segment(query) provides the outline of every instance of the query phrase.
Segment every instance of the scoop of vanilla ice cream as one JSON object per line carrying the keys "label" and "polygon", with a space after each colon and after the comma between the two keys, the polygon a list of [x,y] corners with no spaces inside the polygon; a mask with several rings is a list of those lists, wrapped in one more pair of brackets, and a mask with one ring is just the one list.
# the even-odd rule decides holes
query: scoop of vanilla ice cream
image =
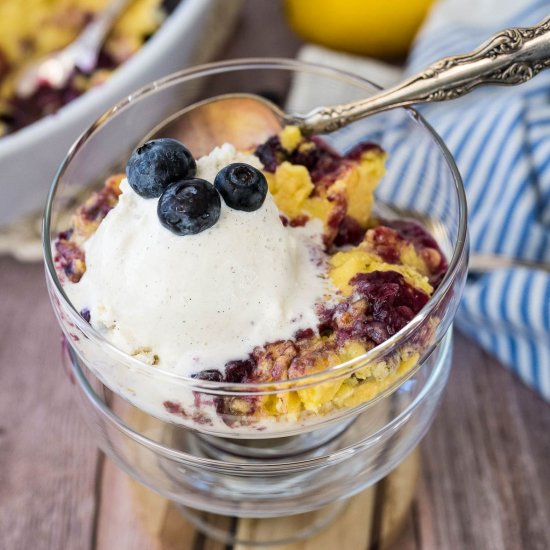
{"label": "scoop of vanilla ice cream", "polygon": [[[156,362],[164,368],[186,375],[208,368],[222,369],[227,361],[246,357],[255,346],[292,337],[297,330],[317,326],[315,305],[323,295],[325,282],[322,265],[318,261],[322,226],[320,222],[310,222],[305,228],[293,229],[282,225],[277,208],[269,192],[261,209],[249,213],[232,209],[223,202],[219,220],[212,228],[195,235],[179,236],[162,227],[157,216],[157,199],[143,199],[123,180],[119,201],[84,245],[87,269],[80,282],[65,286],[68,297],[78,310],[89,308],[91,315],[91,324],[118,348],[146,362]],[[256,157],[239,153],[227,143],[199,161],[197,176],[212,181],[221,167],[233,162],[245,162],[260,167]]]}

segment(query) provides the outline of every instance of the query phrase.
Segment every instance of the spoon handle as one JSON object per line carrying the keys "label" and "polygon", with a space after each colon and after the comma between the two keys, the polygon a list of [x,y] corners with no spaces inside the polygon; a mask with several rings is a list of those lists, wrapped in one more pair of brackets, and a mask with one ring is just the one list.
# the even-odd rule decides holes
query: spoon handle
{"label": "spoon handle", "polygon": [[522,28],[510,28],[499,32],[471,53],[443,58],[402,83],[362,100],[346,104],[319,108],[304,115],[290,116],[286,122],[290,124],[297,124],[309,133],[324,133],[332,131],[361,118],[396,107],[402,107],[420,103],[450,100],[466,94],[479,85],[492,84],[516,85],[528,81],[542,70],[550,66],[550,17],[534,27]]}
{"label": "spoon handle", "polygon": [[103,11],[98,14],[93,21],[88,24],[81,34],[68,48],[76,66],[85,72],[89,72],[95,67],[100,48],[105,40],[106,36],[129,3],[129,0],[111,0]]}
{"label": "spoon handle", "polygon": [[511,257],[499,254],[473,253],[470,256],[469,266],[468,269],[470,273],[481,274],[491,272],[498,269],[516,269],[521,267],[529,269],[540,270],[550,274],[550,263],[545,262]]}

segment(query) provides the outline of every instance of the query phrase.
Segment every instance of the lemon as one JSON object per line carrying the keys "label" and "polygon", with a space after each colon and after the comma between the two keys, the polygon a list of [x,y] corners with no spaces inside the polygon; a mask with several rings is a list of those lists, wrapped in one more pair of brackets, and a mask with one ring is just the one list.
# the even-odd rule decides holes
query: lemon
{"label": "lemon", "polygon": [[331,48],[357,54],[383,58],[403,57],[407,52],[416,33],[434,0],[285,0],[287,18],[294,31],[307,41],[319,44]]}

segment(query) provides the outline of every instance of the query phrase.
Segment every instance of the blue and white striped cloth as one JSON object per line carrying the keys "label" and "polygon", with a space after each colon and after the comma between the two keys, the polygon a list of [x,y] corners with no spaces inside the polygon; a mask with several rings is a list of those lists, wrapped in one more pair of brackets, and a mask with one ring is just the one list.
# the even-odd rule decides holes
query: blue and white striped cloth
{"label": "blue and white striped cloth", "polygon": [[[550,262],[550,72],[546,71],[530,82],[518,87],[480,89],[458,101],[421,108],[422,113],[442,137],[456,160],[467,191],[472,251],[501,253],[513,256]],[[550,276],[546,272],[518,268],[498,271],[468,282],[457,320],[459,328],[496,356],[526,383],[550,401]],[[510,26],[530,26],[550,16],[550,0],[445,0],[436,6],[415,42],[407,68],[407,73],[414,73],[440,57],[469,51],[494,32]]]}
{"label": "blue and white striped cloth", "polygon": [[[442,137],[455,159],[463,178],[468,198],[471,251],[500,253],[512,256],[550,262],[550,69],[523,86],[481,88],[456,101],[423,106],[419,110]],[[550,401],[550,275],[542,271],[518,268],[499,270],[477,278],[469,278],[456,322],[460,329],[497,357],[528,385]],[[416,40],[405,73],[414,73],[441,57],[471,51],[497,30],[511,26],[530,26],[550,15],[550,0],[443,0],[436,4]],[[410,155],[410,145],[394,143],[390,159],[394,176],[384,183],[391,195],[392,179],[401,194],[407,194],[407,178],[423,168],[414,164],[423,154]],[[351,139],[361,128],[357,125],[341,135],[342,139]],[[389,125],[384,128],[386,142],[389,134],[397,131]],[[311,52],[301,58],[312,60]],[[325,57],[321,62],[330,63]]]}

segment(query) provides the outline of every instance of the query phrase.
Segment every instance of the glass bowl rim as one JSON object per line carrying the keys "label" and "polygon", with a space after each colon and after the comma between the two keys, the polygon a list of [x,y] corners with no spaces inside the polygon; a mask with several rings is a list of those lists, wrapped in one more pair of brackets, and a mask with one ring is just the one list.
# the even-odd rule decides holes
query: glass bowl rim
{"label": "glass bowl rim", "polygon": [[194,389],[236,391],[241,393],[246,386],[246,391],[273,391],[274,385],[282,389],[297,390],[305,383],[321,383],[330,380],[333,374],[335,379],[352,369],[359,369],[364,364],[373,363],[391,349],[398,346],[400,341],[406,340],[423,322],[443,299],[456,279],[467,253],[467,205],[465,191],[460,173],[452,156],[441,138],[427,121],[415,109],[408,107],[399,109],[408,113],[415,123],[425,129],[440,152],[451,173],[458,200],[458,237],[443,280],[422,309],[407,325],[388,339],[360,356],[328,368],[320,373],[311,374],[283,381],[249,383],[238,385],[234,383],[209,381],[175,373],[145,363],[127,354],[115,346],[83,319],[65,293],[57,274],[52,253],[52,244],[49,238],[54,200],[58,186],[71,161],[92,135],[118,113],[130,107],[137,101],[158,91],[186,81],[222,73],[246,70],[282,70],[294,73],[305,72],[312,75],[329,77],[359,87],[381,88],[373,82],[351,73],[325,65],[282,58],[244,58],[203,64],[176,72],[142,87],[120,101],[100,116],[74,142],[56,173],[48,194],[42,222],[42,243],[45,262],[46,276],[63,305],[64,312],[68,312],[72,322],[95,344],[103,345],[115,356],[120,358],[123,362],[147,373],[184,383]]}
{"label": "glass bowl rim", "polygon": [[[390,437],[408,421],[417,408],[433,395],[432,390],[442,376],[450,371],[449,364],[453,338],[451,331],[447,332],[439,344],[442,348],[442,357],[430,371],[423,387],[410,403],[394,418],[373,433],[339,449],[317,456],[288,461],[273,462],[266,459],[259,463],[233,463],[218,459],[193,455],[184,451],[170,448],[133,429],[103,402],[86,377],[79,363],[74,358],[74,350],[69,351],[70,362],[69,367],[81,391],[104,421],[108,422],[127,437],[136,443],[163,457],[193,466],[204,467],[227,473],[246,473],[257,474],[265,472],[273,473],[280,470],[284,473],[309,470],[316,467],[336,464],[344,461]],[[189,430],[199,433],[201,430]],[[103,386],[107,386],[98,379]],[[167,424],[171,423],[160,420]]]}

